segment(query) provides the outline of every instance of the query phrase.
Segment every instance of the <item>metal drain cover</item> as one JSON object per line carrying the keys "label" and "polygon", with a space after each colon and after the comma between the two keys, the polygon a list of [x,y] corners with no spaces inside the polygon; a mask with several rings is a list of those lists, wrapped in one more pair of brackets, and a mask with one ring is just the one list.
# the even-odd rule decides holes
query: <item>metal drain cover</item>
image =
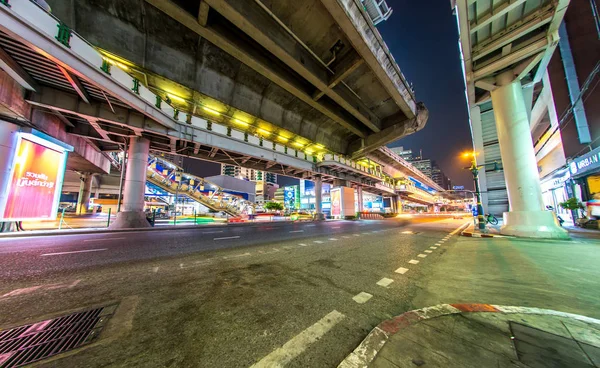
{"label": "metal drain cover", "polygon": [[20,367],[82,346],[90,343],[96,338],[116,309],[117,304],[75,313],[68,315],[6,330],[0,331],[0,368]]}

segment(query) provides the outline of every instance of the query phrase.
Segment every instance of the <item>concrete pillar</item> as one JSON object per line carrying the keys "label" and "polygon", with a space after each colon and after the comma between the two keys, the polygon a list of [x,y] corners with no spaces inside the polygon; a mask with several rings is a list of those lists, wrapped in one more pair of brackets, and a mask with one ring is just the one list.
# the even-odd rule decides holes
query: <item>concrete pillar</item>
{"label": "concrete pillar", "polygon": [[149,140],[141,137],[135,137],[130,139],[128,153],[128,157],[123,194],[123,203],[121,209],[114,223],[109,226],[112,228],[138,228],[151,227],[148,222],[144,213],[144,207],[145,203],[144,196],[146,180],[146,172],[148,163],[149,149]]}
{"label": "concrete pillar", "polygon": [[320,221],[325,219],[322,209],[322,178],[320,177],[316,177],[314,183],[315,181],[315,211],[316,209],[315,219]]}
{"label": "concrete pillar", "polygon": [[80,188],[77,202],[76,213],[79,215],[87,213],[89,205],[91,194],[93,175],[89,173],[84,173],[80,178],[81,182],[80,183]]}
{"label": "concrete pillar", "polygon": [[510,71],[498,76],[497,81],[500,87],[491,92],[495,118],[508,193],[510,208],[510,212],[504,212],[504,224],[501,230],[502,234],[528,237],[547,238],[568,238],[567,232],[559,226],[553,211],[545,211],[542,196],[537,164],[527,116],[527,111],[520,82],[514,79],[514,72]]}
{"label": "concrete pillar", "polygon": [[356,188],[357,192],[358,212],[363,212],[364,208],[363,192],[363,188],[361,186],[357,186]]}
{"label": "concrete pillar", "polygon": [[[5,195],[7,187],[10,182],[10,172],[14,155],[17,142],[17,134],[19,130],[18,126],[4,121],[0,121],[0,205],[4,203],[7,199]],[[14,223],[4,222],[0,222],[0,232],[7,232],[15,230]],[[0,213],[0,218],[4,215]]]}

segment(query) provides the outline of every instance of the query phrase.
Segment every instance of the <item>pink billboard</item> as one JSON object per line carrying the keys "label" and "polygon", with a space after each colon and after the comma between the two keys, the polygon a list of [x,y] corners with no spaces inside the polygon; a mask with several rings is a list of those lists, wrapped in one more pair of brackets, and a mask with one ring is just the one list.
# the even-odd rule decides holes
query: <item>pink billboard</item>
{"label": "pink billboard", "polygon": [[52,219],[56,217],[66,162],[67,153],[63,148],[36,136],[21,132],[16,148],[10,178],[5,194],[5,203],[0,203],[0,220],[9,221],[15,221],[39,219]]}

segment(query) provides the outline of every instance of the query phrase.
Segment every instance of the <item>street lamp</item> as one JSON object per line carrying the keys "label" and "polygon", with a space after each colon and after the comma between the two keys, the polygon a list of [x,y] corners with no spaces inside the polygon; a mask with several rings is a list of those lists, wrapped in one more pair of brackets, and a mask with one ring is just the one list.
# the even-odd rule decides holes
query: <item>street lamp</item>
{"label": "street lamp", "polygon": [[467,152],[462,155],[466,158],[471,158],[471,167],[467,169],[469,169],[472,173],[475,185],[475,192],[477,201],[478,223],[478,227],[480,231],[485,231],[485,221],[484,217],[482,204],[481,200],[481,196],[478,179],[479,167],[485,167],[485,165],[477,166],[476,159],[477,153],[473,151],[474,152]]}

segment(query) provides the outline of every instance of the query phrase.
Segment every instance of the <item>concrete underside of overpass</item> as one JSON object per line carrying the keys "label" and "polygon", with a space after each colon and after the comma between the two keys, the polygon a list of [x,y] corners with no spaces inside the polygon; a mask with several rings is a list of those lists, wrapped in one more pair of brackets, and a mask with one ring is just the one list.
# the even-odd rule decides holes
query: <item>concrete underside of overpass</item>
{"label": "concrete underside of overpass", "polygon": [[181,110],[199,115],[206,114],[199,106],[210,106],[230,117],[241,116],[254,127],[269,127],[272,132],[283,131],[288,138],[299,138],[325,146],[330,151],[356,157],[421,129],[427,121],[427,111],[422,104],[417,104],[400,71],[378,33],[355,2],[331,0],[283,1],[213,0],[208,1],[130,0],[85,0],[74,2],[49,0],[53,14],[94,45],[133,64],[132,73],[138,72],[143,83],[166,98],[170,93],[184,98],[171,101]]}

